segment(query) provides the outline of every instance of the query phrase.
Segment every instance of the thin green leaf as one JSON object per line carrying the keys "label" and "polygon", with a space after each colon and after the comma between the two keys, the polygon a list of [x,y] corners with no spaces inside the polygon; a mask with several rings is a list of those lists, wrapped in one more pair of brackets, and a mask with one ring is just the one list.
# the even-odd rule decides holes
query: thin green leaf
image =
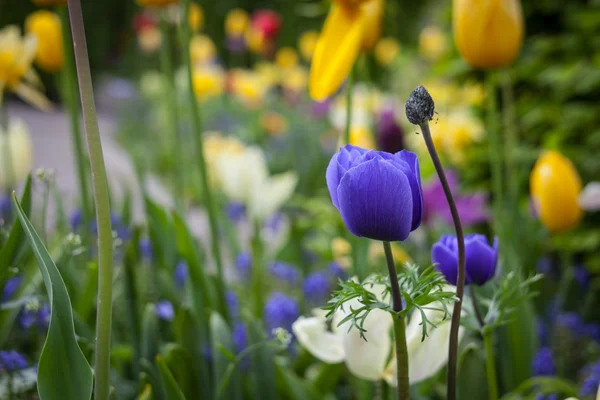
{"label": "thin green leaf", "polygon": [[182,392],[173,375],[166,364],[163,358],[158,354],[156,357],[156,363],[158,367],[159,372],[162,383],[165,390],[167,400],[186,400]]}
{"label": "thin green leaf", "polygon": [[[8,239],[0,251],[0,285],[8,277],[9,267],[16,262],[25,244],[25,233],[21,224],[15,222],[11,229]],[[31,175],[27,179],[25,187],[20,202],[24,211],[25,215],[29,216],[31,211]]]}

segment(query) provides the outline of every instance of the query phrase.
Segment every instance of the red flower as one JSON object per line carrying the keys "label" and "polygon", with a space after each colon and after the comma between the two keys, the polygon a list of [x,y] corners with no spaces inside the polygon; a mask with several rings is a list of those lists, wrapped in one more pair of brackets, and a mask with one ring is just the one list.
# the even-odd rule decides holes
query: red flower
{"label": "red flower", "polygon": [[252,17],[251,23],[252,27],[256,29],[262,33],[264,37],[271,40],[277,37],[282,25],[282,20],[278,13],[272,10],[265,9],[263,10],[259,10],[254,13]]}

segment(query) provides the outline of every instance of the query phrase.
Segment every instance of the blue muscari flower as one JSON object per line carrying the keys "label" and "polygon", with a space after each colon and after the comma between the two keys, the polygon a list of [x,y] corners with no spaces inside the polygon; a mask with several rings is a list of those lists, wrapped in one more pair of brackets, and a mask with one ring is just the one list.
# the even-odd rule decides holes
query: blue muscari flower
{"label": "blue muscari flower", "polygon": [[243,279],[247,279],[250,277],[252,265],[252,258],[249,252],[243,251],[236,257],[235,264],[238,273]]}
{"label": "blue muscari flower", "polygon": [[564,312],[566,313],[561,313],[556,316],[556,323],[558,327],[565,329],[575,336],[578,337],[585,336],[585,324],[582,319],[580,315],[574,312]]}
{"label": "blue muscari flower", "polygon": [[551,376],[555,374],[556,370],[554,358],[552,351],[549,347],[541,347],[535,355],[532,361],[531,369],[534,376]]}
{"label": "blue muscari flower", "polygon": [[39,330],[44,331],[48,328],[49,323],[50,319],[50,309],[48,304],[44,303],[36,307],[24,307],[21,311],[19,316],[18,321],[19,326],[23,329],[28,329],[35,324]]}
{"label": "blue muscari flower", "polygon": [[28,363],[23,355],[14,350],[8,351],[0,351],[0,370],[4,371],[13,372],[25,369],[28,367]]}
{"label": "blue muscari flower", "polygon": [[279,280],[287,283],[291,285],[296,284],[299,279],[300,273],[296,267],[290,264],[282,262],[272,262],[269,267],[270,273]]}
{"label": "blue muscari flower", "polygon": [[539,273],[543,274],[547,277],[553,275],[553,271],[552,260],[548,257],[540,257],[536,262],[536,269]]}
{"label": "blue muscari flower", "polygon": [[226,214],[230,221],[235,223],[239,222],[245,218],[246,214],[246,209],[245,205],[239,202],[231,202],[226,205]]}
{"label": "blue muscari flower", "polygon": [[[492,245],[489,244],[487,239],[484,235],[478,234],[465,235],[466,275],[465,284],[483,285],[495,275],[498,257],[498,241],[496,237]],[[452,235],[443,235],[439,241],[432,247],[431,254],[432,260],[438,270],[442,272],[449,283],[456,286],[457,280],[458,252],[458,241],[456,237]]]}
{"label": "blue muscari flower", "polygon": [[280,292],[275,292],[271,294],[264,307],[264,315],[265,323],[270,335],[274,329],[281,327],[292,333],[291,327],[293,323],[300,315],[300,308],[298,303],[295,299]]}
{"label": "blue muscari flower", "polygon": [[0,195],[0,219],[3,219],[5,222],[11,219],[10,218],[12,213],[12,199],[8,196]]}
{"label": "blue muscari flower", "polygon": [[331,275],[337,280],[338,279],[346,280],[347,278],[347,273],[337,262],[333,261],[328,264],[328,270]]}
{"label": "blue muscari flower", "polygon": [[283,221],[283,214],[278,212],[269,217],[264,223],[264,226],[268,229],[274,232],[278,231]]}
{"label": "blue muscari flower", "polygon": [[188,277],[188,266],[186,262],[184,261],[180,261],[176,266],[174,275],[175,281],[176,286],[179,288],[183,288]]}
{"label": "blue muscari flower", "polygon": [[356,236],[385,241],[404,241],[411,232],[418,228],[422,220],[423,200],[417,154],[404,150],[394,154],[366,149],[346,144],[333,156],[326,171],[326,179],[332,202],[339,211],[348,229]]}
{"label": "blue muscari flower", "polygon": [[247,329],[245,323],[239,322],[235,324],[232,334],[232,339],[235,349],[238,354],[244,350],[247,346]]}
{"label": "blue muscari flower", "polygon": [[239,309],[239,302],[238,298],[236,294],[233,290],[228,290],[225,295],[225,299],[230,313],[233,318],[237,318],[239,315],[240,310]]}
{"label": "blue muscari flower", "polygon": [[549,344],[550,340],[550,331],[546,323],[540,318],[538,318],[536,322],[536,327],[537,333],[540,343],[542,346],[546,346]]}
{"label": "blue muscari flower", "polygon": [[535,400],[560,400],[559,396],[555,394],[551,394],[547,395],[539,393],[538,395],[537,393]]}
{"label": "blue muscari flower", "polygon": [[584,397],[591,396],[596,394],[600,385],[600,360],[594,363],[585,367],[582,372],[584,379],[579,393],[580,397]]}
{"label": "blue muscari flower", "polygon": [[153,251],[153,245],[150,239],[148,238],[141,238],[138,244],[139,251],[142,257],[147,260],[152,260],[154,252]]}
{"label": "blue muscari flower", "polygon": [[310,274],[304,279],[303,286],[303,291],[305,299],[310,303],[316,305],[324,304],[332,289],[332,278],[330,274],[324,271],[318,271]]}
{"label": "blue muscari flower", "polygon": [[576,265],[573,269],[573,273],[576,281],[577,281],[579,285],[582,289],[586,289],[589,285],[590,279],[590,275],[586,268],[584,266],[580,265]]}
{"label": "blue muscari flower", "polygon": [[586,336],[596,341],[600,342],[600,324],[594,323],[589,323],[584,325],[584,329],[585,335]]}
{"label": "blue muscari flower", "polygon": [[75,209],[71,214],[70,218],[69,219],[71,230],[74,232],[78,231],[82,223],[83,219],[82,210],[80,209]]}
{"label": "blue muscari flower", "polygon": [[172,303],[166,300],[163,300],[156,303],[155,308],[156,315],[161,319],[167,321],[172,321],[175,316],[175,312]]}
{"label": "blue muscari flower", "polygon": [[0,297],[0,303],[8,301],[13,297],[18,290],[20,286],[23,278],[17,275],[12,277],[7,280],[2,291],[2,295]]}

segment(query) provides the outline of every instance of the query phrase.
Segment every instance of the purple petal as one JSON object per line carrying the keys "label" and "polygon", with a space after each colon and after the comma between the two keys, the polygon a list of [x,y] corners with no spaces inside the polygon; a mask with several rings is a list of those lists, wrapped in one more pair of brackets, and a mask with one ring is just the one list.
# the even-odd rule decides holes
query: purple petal
{"label": "purple petal", "polygon": [[421,223],[423,210],[423,199],[418,159],[416,154],[407,150],[403,150],[395,154],[395,157],[401,159],[406,162],[412,174],[407,174],[407,176],[411,185],[413,198],[413,218],[411,231],[417,229]]}
{"label": "purple petal", "polygon": [[376,157],[349,170],[342,179],[338,188],[339,209],[349,230],[356,236],[386,241],[401,241],[406,239],[410,233],[413,216],[412,192],[408,178],[404,173],[389,162]]}
{"label": "purple petal", "polygon": [[337,208],[339,208],[337,194],[337,188],[339,184],[340,180],[340,176],[338,173],[338,157],[340,153],[336,153],[331,159],[326,171],[326,178],[327,184],[333,204]]}
{"label": "purple petal", "polygon": [[477,234],[469,235],[466,239],[466,256],[467,264],[466,268],[467,274],[467,283],[481,285],[487,282],[493,275],[495,271],[497,259],[497,252],[489,245],[485,236]]}
{"label": "purple petal", "polygon": [[457,281],[458,265],[457,252],[450,247],[449,247],[444,243],[446,236],[450,236],[452,238],[450,235],[445,235],[442,239],[432,247],[431,256],[432,262],[436,264],[436,268],[443,274],[448,282],[453,285],[456,285]]}

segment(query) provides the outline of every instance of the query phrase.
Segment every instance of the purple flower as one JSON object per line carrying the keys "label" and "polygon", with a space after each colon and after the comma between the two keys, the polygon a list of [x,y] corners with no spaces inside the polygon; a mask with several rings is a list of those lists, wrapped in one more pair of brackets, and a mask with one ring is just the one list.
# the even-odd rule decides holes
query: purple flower
{"label": "purple flower", "polygon": [[239,322],[235,324],[232,334],[232,340],[237,353],[239,354],[241,352],[247,347],[247,331],[246,326],[243,322]]}
{"label": "purple flower", "polygon": [[72,213],[70,217],[70,222],[71,230],[74,232],[78,231],[82,223],[83,219],[82,211],[81,209],[77,209],[72,212]]}
{"label": "purple flower", "polygon": [[584,266],[580,265],[576,265],[573,270],[573,273],[575,278],[579,285],[582,289],[586,289],[589,285],[590,279],[590,275],[586,268]]}
{"label": "purple flower", "polygon": [[236,294],[233,290],[228,290],[225,295],[225,299],[230,313],[232,317],[237,318],[239,315],[239,303],[238,298]]}
{"label": "purple flower", "polygon": [[22,370],[28,368],[28,363],[23,355],[14,350],[8,351],[0,351],[0,371],[5,371],[12,372]]}
{"label": "purple flower", "polygon": [[550,332],[548,327],[544,321],[540,318],[538,318],[536,322],[536,328],[538,337],[541,345],[544,346],[548,345],[550,340]]}
{"label": "purple flower", "polygon": [[337,262],[333,261],[329,263],[328,268],[329,273],[335,278],[338,279],[346,280],[347,278],[347,273]]}
{"label": "purple flower", "polygon": [[239,202],[231,202],[226,205],[226,214],[230,221],[235,223],[239,222],[245,218],[246,214],[246,209],[245,205]]}
{"label": "purple flower", "polygon": [[153,246],[151,240],[147,238],[141,238],[138,244],[139,250],[139,251],[142,257],[148,261],[152,260],[154,252],[153,251]]}
{"label": "purple flower", "polygon": [[282,262],[272,262],[269,267],[269,272],[276,278],[281,281],[292,285],[296,284],[300,277],[300,273],[298,269],[293,265]]}
{"label": "purple flower", "polygon": [[156,315],[161,319],[167,321],[172,321],[175,316],[175,312],[172,303],[166,300],[163,300],[156,303],[155,307]]}
{"label": "purple flower", "polygon": [[283,221],[283,214],[281,213],[275,213],[267,219],[264,223],[264,227],[274,232],[277,232],[281,226],[281,225]]}
{"label": "purple flower", "polygon": [[[485,236],[480,234],[470,234],[465,237],[466,273],[466,284],[482,285],[494,277],[496,269],[498,256],[498,242],[497,238],[494,239],[493,246],[490,246]],[[458,241],[454,235],[443,235],[441,239],[433,246],[431,252],[432,262],[436,264],[436,268],[442,272],[450,284],[456,285],[457,281],[458,253]]]}
{"label": "purple flower", "polygon": [[561,313],[556,316],[556,324],[558,327],[566,330],[576,337],[580,337],[585,336],[585,325],[580,315],[574,312],[564,312],[566,313]]}
{"label": "purple flower", "polygon": [[317,101],[312,102],[311,107],[311,114],[313,118],[323,118],[327,116],[328,115],[331,103],[331,101],[329,98],[319,102]]}
{"label": "purple flower", "polygon": [[531,369],[534,376],[550,376],[555,375],[556,369],[553,354],[551,349],[547,347],[543,347],[538,350],[532,361]]}
{"label": "purple flower", "polygon": [[[469,226],[486,221],[488,218],[488,212],[486,206],[488,196],[483,193],[475,193],[471,195],[460,195],[458,192],[458,176],[452,171],[446,171],[447,180],[451,191],[454,197],[458,212],[463,226]],[[437,220],[441,220],[449,225],[453,223],[451,213],[440,181],[437,177],[423,186],[423,195],[424,205],[423,218],[426,223],[430,224]]]}
{"label": "purple flower", "polygon": [[327,300],[332,288],[332,278],[329,273],[322,271],[310,273],[304,280],[303,285],[303,290],[304,296],[307,302],[317,305],[322,304]]}
{"label": "purple flower", "polygon": [[13,297],[18,290],[22,282],[22,278],[18,275],[12,277],[7,280],[2,291],[2,295],[0,297],[0,303],[8,301]]}
{"label": "purple flower", "polygon": [[584,375],[584,380],[580,389],[579,397],[587,397],[596,394],[600,385],[600,361],[597,361],[596,363],[586,366],[583,371],[582,375]]}
{"label": "purple flower", "polygon": [[242,252],[236,257],[235,264],[237,270],[239,274],[243,279],[247,279],[250,277],[252,265],[252,258],[249,252]]}
{"label": "purple flower", "polygon": [[386,109],[379,114],[379,119],[377,123],[377,143],[380,150],[390,153],[395,153],[404,149],[404,133],[402,127],[397,123],[393,109]]}
{"label": "purple flower", "polygon": [[406,239],[410,232],[418,228],[421,222],[423,203],[417,154],[404,150],[395,154],[365,149],[351,145],[347,145],[332,157],[326,172],[327,185],[334,205],[340,212],[347,227],[356,236],[385,241],[401,241]]}
{"label": "purple flower", "polygon": [[50,309],[48,304],[44,303],[39,306],[28,307],[24,307],[21,311],[19,316],[18,321],[19,326],[23,329],[28,329],[35,324],[40,331],[45,331],[48,327],[50,319]]}
{"label": "purple flower", "polygon": [[226,47],[230,52],[235,53],[240,53],[245,51],[246,47],[245,41],[243,36],[239,36],[231,35],[226,38]]}
{"label": "purple flower", "polygon": [[186,262],[182,261],[176,265],[174,276],[176,286],[179,288],[183,288],[188,277],[188,266]]}
{"label": "purple flower", "polygon": [[12,199],[8,196],[0,195],[0,219],[4,219],[6,221],[10,219],[12,212]]}
{"label": "purple flower", "polygon": [[295,299],[280,292],[274,292],[267,301],[264,307],[264,318],[269,334],[276,328],[283,328],[291,332],[291,327],[293,323],[300,315],[300,307]]}
{"label": "purple flower", "polygon": [[536,396],[535,400],[560,400],[559,396],[555,394],[551,394],[547,395],[541,393],[537,393]]}

